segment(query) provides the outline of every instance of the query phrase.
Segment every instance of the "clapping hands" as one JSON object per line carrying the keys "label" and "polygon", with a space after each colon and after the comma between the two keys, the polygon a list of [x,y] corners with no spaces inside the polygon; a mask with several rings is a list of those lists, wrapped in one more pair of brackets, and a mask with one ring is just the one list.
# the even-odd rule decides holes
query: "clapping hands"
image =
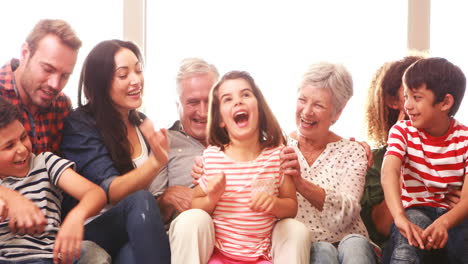
{"label": "clapping hands", "polygon": [[153,123],[147,118],[146,118],[139,127],[142,133],[147,140],[149,145],[151,149],[151,155],[162,165],[166,164],[168,160],[169,143],[168,134],[166,129],[155,130]]}
{"label": "clapping hands", "polygon": [[226,184],[226,180],[224,172],[220,174],[214,175],[208,182],[206,190],[206,192],[210,200],[210,201],[214,201],[217,202],[225,191]]}

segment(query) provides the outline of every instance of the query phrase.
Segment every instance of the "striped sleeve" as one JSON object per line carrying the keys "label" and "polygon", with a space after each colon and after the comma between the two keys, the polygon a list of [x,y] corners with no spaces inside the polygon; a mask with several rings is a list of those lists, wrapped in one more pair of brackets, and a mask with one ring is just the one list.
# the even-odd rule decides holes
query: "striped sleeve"
{"label": "striped sleeve", "polygon": [[399,158],[404,162],[404,158],[407,150],[407,132],[406,128],[405,121],[400,121],[391,128],[389,132],[387,151],[386,150],[385,156],[389,155],[393,155]]}
{"label": "striped sleeve", "polygon": [[59,179],[63,172],[68,168],[75,169],[75,163],[66,159],[60,157],[50,152],[44,152],[44,153],[39,154],[44,156],[45,164],[45,166],[49,174],[49,177],[54,185],[57,185]]}
{"label": "striped sleeve", "polygon": [[256,261],[261,255],[270,260],[271,233],[277,217],[267,213],[252,211],[250,205],[252,198],[256,193],[263,192],[275,196],[279,196],[279,187],[282,180],[279,167],[279,157],[280,147],[264,149],[256,159],[248,161],[236,161],[227,156],[218,147],[210,146],[203,153],[205,174],[199,181],[201,188],[205,191],[208,182],[212,177],[223,172],[226,178],[226,187],[212,214],[215,230],[216,247],[225,255],[237,260],[246,261]]}
{"label": "striped sleeve", "polygon": [[208,182],[208,177],[206,173],[206,166],[205,161],[206,149],[203,153],[202,159],[203,169],[203,175],[198,179],[198,183],[201,189],[206,193],[207,186]]}
{"label": "striped sleeve", "polygon": [[403,179],[402,190],[402,201],[405,208],[413,206],[427,206],[445,208],[450,208],[444,198],[451,188],[459,189],[463,184],[464,178],[466,174],[466,158],[468,133],[468,129],[453,119],[445,135],[435,137],[429,134],[424,130],[419,130],[411,125],[410,121],[400,122],[393,127],[389,139],[389,148],[386,155],[396,153],[401,156],[400,141],[402,137],[405,141],[404,164],[402,168],[402,175]]}

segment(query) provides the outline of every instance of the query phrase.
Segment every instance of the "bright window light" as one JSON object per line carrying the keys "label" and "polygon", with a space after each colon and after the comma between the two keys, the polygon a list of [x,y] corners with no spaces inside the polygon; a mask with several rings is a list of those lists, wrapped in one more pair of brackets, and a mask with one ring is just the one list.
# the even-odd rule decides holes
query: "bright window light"
{"label": "bright window light", "polygon": [[161,126],[167,126],[178,118],[175,102],[175,78],[178,68],[178,64],[184,57],[200,57],[217,66],[221,74],[231,70],[245,70],[250,72],[260,87],[285,132],[289,133],[295,129],[294,119],[296,90],[300,78],[310,64],[321,60],[343,63],[353,75],[354,83],[354,95],[341,117],[331,130],[346,138],[353,136],[359,139],[365,139],[363,124],[364,109],[363,105],[367,94],[367,90],[373,74],[384,62],[401,58],[406,55],[407,35],[407,1],[375,1],[371,0],[359,1],[264,1],[172,0],[170,1],[147,1],[147,9],[148,23],[146,83],[145,99],[151,103],[146,105],[146,113]]}
{"label": "bright window light", "polygon": [[64,91],[71,99],[74,105],[77,106],[77,95],[79,75],[84,59],[91,49],[99,42],[103,40],[116,38],[120,40],[123,36],[123,0],[101,0],[97,1],[93,0],[68,1],[58,0],[43,0],[39,1],[31,0],[22,0],[20,1],[9,1],[2,5],[2,13],[0,16],[0,24],[3,25],[2,30],[3,39],[0,44],[0,65],[3,65],[12,58],[19,58],[21,45],[24,43],[26,37],[41,18],[62,19],[68,22],[75,30],[83,43],[75,67],[74,72],[70,78]]}
{"label": "bright window light", "polygon": [[[466,14],[466,10],[468,10],[468,2],[463,0],[445,1],[431,1],[431,26],[430,42],[431,56],[444,57],[461,68],[467,78],[468,78],[468,54],[466,50],[468,46],[468,36],[464,33],[468,24],[468,17]],[[465,125],[468,125],[468,94],[466,91],[464,98],[459,110],[454,117]]]}

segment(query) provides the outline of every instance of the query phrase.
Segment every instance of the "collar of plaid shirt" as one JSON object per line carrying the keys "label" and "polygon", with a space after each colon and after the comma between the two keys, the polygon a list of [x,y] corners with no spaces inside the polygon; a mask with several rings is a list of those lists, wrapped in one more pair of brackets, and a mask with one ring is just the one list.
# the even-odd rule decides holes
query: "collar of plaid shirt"
{"label": "collar of plaid shirt", "polygon": [[61,131],[63,127],[63,121],[71,109],[71,101],[65,94],[60,93],[50,106],[42,109],[33,115],[28,110],[21,100],[16,88],[13,71],[16,70],[19,64],[19,60],[13,59],[1,68],[0,69],[0,95],[9,100],[21,110],[21,121],[27,131],[33,146],[33,153],[37,154],[42,152],[49,151],[56,153],[58,153],[61,140]]}

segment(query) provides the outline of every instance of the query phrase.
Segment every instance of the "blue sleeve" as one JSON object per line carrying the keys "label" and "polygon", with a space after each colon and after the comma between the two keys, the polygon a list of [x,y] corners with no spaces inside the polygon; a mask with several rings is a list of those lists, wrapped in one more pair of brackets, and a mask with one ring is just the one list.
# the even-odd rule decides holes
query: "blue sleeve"
{"label": "blue sleeve", "polygon": [[63,137],[61,145],[61,152],[63,157],[76,163],[76,171],[83,176],[94,183],[102,187],[108,196],[109,187],[112,181],[120,174],[115,167],[101,136],[96,127],[92,118],[81,110],[75,110],[65,119],[63,133]]}

